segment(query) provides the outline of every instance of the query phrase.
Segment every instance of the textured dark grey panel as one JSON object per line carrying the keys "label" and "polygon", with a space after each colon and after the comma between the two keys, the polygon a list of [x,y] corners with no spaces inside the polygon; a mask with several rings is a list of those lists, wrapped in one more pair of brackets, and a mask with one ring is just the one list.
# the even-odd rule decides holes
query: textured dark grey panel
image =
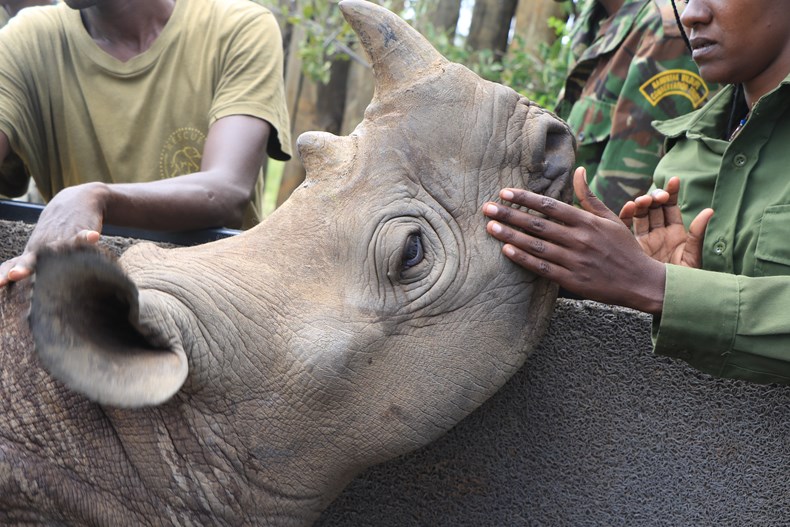
{"label": "textured dark grey panel", "polygon": [[595,303],[560,299],[548,335],[526,364],[500,392],[440,440],[414,453],[368,470],[350,484],[316,524],[322,527],[349,526],[495,526],[518,525],[581,526],[704,526],[790,525],[790,388],[756,385],[708,377],[679,362],[652,355],[649,334],[650,318],[629,310],[612,308]]}

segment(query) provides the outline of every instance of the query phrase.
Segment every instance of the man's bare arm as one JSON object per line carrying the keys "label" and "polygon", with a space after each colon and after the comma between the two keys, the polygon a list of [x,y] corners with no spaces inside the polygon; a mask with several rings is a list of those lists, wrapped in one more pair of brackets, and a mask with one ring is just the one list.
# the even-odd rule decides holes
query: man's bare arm
{"label": "man's bare arm", "polygon": [[210,128],[204,149],[201,172],[153,182],[122,184],[89,183],[64,189],[53,198],[42,213],[23,254],[0,265],[0,286],[28,277],[32,274],[35,263],[35,253],[44,247],[59,247],[97,242],[104,222],[122,226],[156,230],[184,230],[223,226],[240,227],[246,206],[250,201],[265,154],[271,127],[266,121],[251,116],[237,115],[218,120]]}
{"label": "man's bare arm", "polygon": [[127,184],[105,185],[103,201],[104,220],[110,224],[157,230],[180,230],[213,227],[240,227],[245,210],[250,201],[265,155],[270,129],[268,122],[249,116],[238,115],[221,118],[210,128],[204,149],[200,172],[144,184]]}

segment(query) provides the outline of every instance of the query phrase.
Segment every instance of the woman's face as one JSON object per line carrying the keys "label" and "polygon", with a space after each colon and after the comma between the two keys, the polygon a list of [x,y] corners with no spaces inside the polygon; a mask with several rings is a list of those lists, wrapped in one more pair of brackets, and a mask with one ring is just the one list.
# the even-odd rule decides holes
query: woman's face
{"label": "woman's face", "polygon": [[699,68],[701,76],[707,81],[720,83],[771,84],[768,92],[790,73],[790,2],[786,0],[689,0],[681,16],[681,21],[686,28],[692,47],[692,56]]}

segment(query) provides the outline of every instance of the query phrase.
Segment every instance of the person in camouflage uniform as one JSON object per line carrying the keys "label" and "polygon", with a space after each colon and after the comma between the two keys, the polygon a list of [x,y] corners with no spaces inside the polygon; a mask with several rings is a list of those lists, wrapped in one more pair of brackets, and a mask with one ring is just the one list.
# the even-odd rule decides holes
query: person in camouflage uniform
{"label": "person in camouflage uniform", "polygon": [[662,154],[663,138],[651,125],[651,121],[669,119],[689,112],[703,105],[713,88],[702,80],[681,35],[669,0],[587,0],[571,34],[572,55],[576,59],[566,80],[556,112],[573,128],[578,143],[577,164],[586,167],[591,190],[612,210],[619,211],[624,203],[648,191],[652,183],[653,171]]}

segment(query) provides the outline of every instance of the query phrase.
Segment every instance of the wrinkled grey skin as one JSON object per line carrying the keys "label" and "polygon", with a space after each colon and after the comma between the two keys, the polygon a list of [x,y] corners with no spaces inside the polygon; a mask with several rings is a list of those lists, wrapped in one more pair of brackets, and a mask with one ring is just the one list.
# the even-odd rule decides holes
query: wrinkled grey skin
{"label": "wrinkled grey skin", "polygon": [[31,522],[84,524],[309,525],[355,474],[364,468],[431,442],[480,405],[517,370],[542,334],[556,298],[556,287],[511,264],[500,253],[500,244],[487,235],[480,207],[504,186],[527,187],[567,201],[574,144],[565,124],[508,88],[482,80],[460,65],[448,63],[405,23],[381,7],[359,0],[345,0],[341,6],[367,50],[376,73],[376,95],[363,121],[349,138],[314,132],[299,138],[299,149],[309,175],[305,183],[263,224],[237,237],[194,248],[164,249],[148,244],[135,245],[116,263],[90,251],[41,255],[32,292],[29,332],[24,315],[32,285],[19,283],[0,292],[2,411],[0,415],[0,523]]}

